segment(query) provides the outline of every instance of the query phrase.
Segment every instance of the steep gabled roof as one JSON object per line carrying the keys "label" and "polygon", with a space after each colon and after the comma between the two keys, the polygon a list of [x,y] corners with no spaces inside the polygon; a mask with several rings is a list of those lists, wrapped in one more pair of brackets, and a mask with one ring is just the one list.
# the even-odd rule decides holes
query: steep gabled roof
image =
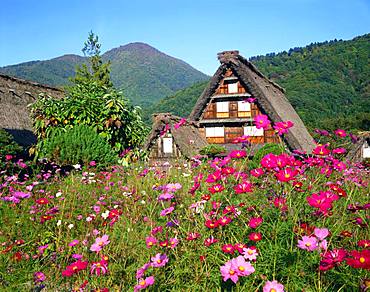
{"label": "steep gabled roof", "polygon": [[168,113],[161,113],[157,114],[154,114],[154,121],[151,132],[148,137],[145,145],[143,150],[149,150],[152,145],[159,137],[161,132],[167,124],[169,126],[174,142],[179,148],[181,152],[186,158],[190,158],[195,155],[200,153],[199,152],[203,147],[208,145],[207,141],[201,135],[195,123],[186,121],[181,124],[182,125],[175,129],[175,124],[177,124],[181,121],[180,117],[172,115]]}
{"label": "steep gabled roof", "polygon": [[12,134],[17,142],[23,145],[28,145],[35,142],[35,137],[32,132],[32,122],[30,118],[30,110],[27,106],[36,101],[37,97],[41,94],[49,95],[56,98],[60,98],[65,94],[62,90],[52,87],[2,74],[0,74],[0,127],[5,129]]}
{"label": "steep gabled roof", "polygon": [[295,124],[284,137],[288,146],[291,150],[296,149],[304,150],[310,153],[314,147],[314,141],[298,115],[284,94],[284,89],[264,76],[253,64],[241,56],[238,51],[227,51],[218,54],[218,58],[221,64],[211,80],[208,86],[202,93],[188,119],[196,121],[199,120],[205,108],[218,87],[227,70],[231,69],[234,75],[238,78],[240,82],[252,95],[263,112],[266,113],[273,122],[291,121]]}

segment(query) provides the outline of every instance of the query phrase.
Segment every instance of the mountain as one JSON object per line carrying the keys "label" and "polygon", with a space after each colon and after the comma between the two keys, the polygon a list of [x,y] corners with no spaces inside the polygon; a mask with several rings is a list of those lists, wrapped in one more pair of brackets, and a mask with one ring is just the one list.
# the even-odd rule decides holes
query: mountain
{"label": "mountain", "polygon": [[[286,89],[286,95],[305,123],[311,129],[317,127],[327,129],[334,129],[340,127],[347,129],[370,130],[370,33],[348,41],[338,40],[319,43],[313,43],[305,47],[294,48],[277,54],[273,53],[262,56],[251,57],[250,61],[255,64],[261,72]],[[168,111],[181,116],[187,116],[192,109],[197,99],[205,88],[207,81],[179,91],[172,95],[161,100],[147,109],[144,116],[149,117],[151,112]]]}
{"label": "mountain", "polygon": [[[102,55],[103,61],[111,61],[111,77],[115,87],[123,90],[125,96],[131,99],[133,103],[145,107],[155,102],[164,96],[170,95],[174,93],[178,90],[186,87],[196,82],[208,79],[210,77],[195,69],[185,62],[165,54],[145,43],[131,43],[108,51]],[[76,66],[86,62],[86,58],[76,55],[65,55],[50,60],[42,61],[33,61],[5,67],[0,67],[0,72],[17,77],[34,81],[54,86],[62,86],[69,83],[68,78],[74,75]]]}

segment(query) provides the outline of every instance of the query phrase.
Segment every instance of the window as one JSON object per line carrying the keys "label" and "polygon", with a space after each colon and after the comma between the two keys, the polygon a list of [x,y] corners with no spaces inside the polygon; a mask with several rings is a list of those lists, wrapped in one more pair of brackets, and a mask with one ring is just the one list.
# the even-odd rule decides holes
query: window
{"label": "window", "polygon": [[238,82],[231,82],[233,83],[228,83],[228,93],[238,93]]}
{"label": "window", "polygon": [[163,138],[163,152],[166,153],[173,153],[173,149],[172,145],[173,143],[173,139],[171,138]]}
{"label": "window", "polygon": [[251,111],[251,104],[249,102],[245,101],[238,101],[238,111],[242,112]]}
{"label": "window", "polygon": [[206,137],[224,137],[224,128],[222,127],[207,127],[205,128],[206,132]]}
{"label": "window", "polygon": [[227,102],[218,102],[216,103],[217,111],[218,113],[223,112],[228,112],[229,110],[229,102],[225,101]]}
{"label": "window", "polygon": [[229,117],[229,102],[217,102],[216,105],[216,112],[217,110],[216,117],[219,118],[225,118]]}
{"label": "window", "polygon": [[258,136],[264,136],[264,130],[262,129],[258,129],[254,126],[245,126],[244,129],[244,135],[255,137]]}
{"label": "window", "polygon": [[363,156],[362,154],[363,158],[362,156],[363,159],[368,158],[370,158],[370,145],[366,142],[365,142],[362,147],[362,152]]}

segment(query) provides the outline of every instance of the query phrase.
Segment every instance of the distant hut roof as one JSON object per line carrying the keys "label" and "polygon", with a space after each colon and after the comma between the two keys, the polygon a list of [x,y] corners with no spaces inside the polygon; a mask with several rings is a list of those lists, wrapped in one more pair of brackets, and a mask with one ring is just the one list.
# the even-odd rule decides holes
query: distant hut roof
{"label": "distant hut roof", "polygon": [[354,144],[353,144],[348,153],[346,157],[349,160],[353,162],[361,162],[363,161],[362,152],[362,148],[365,142],[367,141],[370,146],[370,131],[366,131],[358,134],[358,141]]}
{"label": "distant hut roof", "polygon": [[2,74],[0,74],[0,127],[5,129],[12,134],[17,142],[23,145],[28,145],[34,142],[35,138],[32,132],[32,123],[30,117],[30,111],[27,106],[35,101],[40,94],[45,94],[54,97],[59,98],[63,96],[64,92],[60,89],[30,81],[25,80]]}
{"label": "distant hut roof", "polygon": [[198,129],[196,124],[193,122],[185,121],[182,125],[175,129],[175,124],[178,124],[183,119],[177,116],[167,113],[159,113],[153,115],[154,120],[153,124],[152,129],[148,137],[145,145],[143,150],[149,150],[153,144],[159,137],[162,130],[168,125],[174,141],[179,148],[181,152],[186,158],[190,158],[195,155],[199,154],[199,152],[203,147],[208,145],[208,144],[204,137],[202,137]]}
{"label": "distant hut roof", "polygon": [[218,54],[218,58],[221,64],[209,83],[198,100],[189,117],[190,120],[198,121],[204,109],[210,101],[211,97],[215,92],[228,69],[231,69],[234,74],[238,77],[242,85],[251,92],[252,96],[257,99],[257,103],[261,108],[270,118],[274,122],[291,121],[295,124],[284,137],[289,148],[294,149],[306,150],[309,154],[315,146],[314,141],[298,115],[284,94],[284,89],[264,76],[251,62],[239,55],[239,51],[226,51]]}

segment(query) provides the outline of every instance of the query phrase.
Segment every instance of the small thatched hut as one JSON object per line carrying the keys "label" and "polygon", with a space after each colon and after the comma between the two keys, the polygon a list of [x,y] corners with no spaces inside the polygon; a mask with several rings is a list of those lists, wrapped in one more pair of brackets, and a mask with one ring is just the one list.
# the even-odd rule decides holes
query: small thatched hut
{"label": "small thatched hut", "polygon": [[52,87],[2,74],[0,74],[0,127],[4,129],[13,135],[16,142],[22,145],[27,146],[35,142],[36,139],[32,131],[32,123],[30,119],[30,111],[27,106],[35,101],[39,94],[45,94],[56,98],[60,98],[65,94],[62,90]]}
{"label": "small thatched hut", "polygon": [[295,124],[283,138],[285,143],[290,150],[297,149],[310,153],[315,146],[314,141],[296,112],[286,97],[282,88],[267,78],[251,63],[240,55],[238,51],[226,51],[218,54],[218,58],[221,64],[207,87],[199,98],[188,119],[197,122],[201,133],[209,143],[221,144],[227,148],[232,145],[232,141],[236,138],[244,135],[249,136],[251,144],[278,143],[280,139],[271,126],[265,130],[256,128],[253,123],[253,118],[263,112],[273,123],[291,121]]}
{"label": "small thatched hut", "polygon": [[186,160],[198,154],[201,149],[208,144],[206,140],[201,135],[195,123],[186,121],[185,119],[172,115],[168,113],[153,114],[153,124],[151,132],[143,149],[149,151],[149,158],[151,165],[157,162],[160,164],[167,162],[173,163],[178,160]]}
{"label": "small thatched hut", "polygon": [[368,132],[363,132],[358,135],[359,140],[355,143],[349,151],[346,157],[349,160],[353,162],[362,162],[367,159],[368,160],[370,160],[370,131],[366,131]]}

